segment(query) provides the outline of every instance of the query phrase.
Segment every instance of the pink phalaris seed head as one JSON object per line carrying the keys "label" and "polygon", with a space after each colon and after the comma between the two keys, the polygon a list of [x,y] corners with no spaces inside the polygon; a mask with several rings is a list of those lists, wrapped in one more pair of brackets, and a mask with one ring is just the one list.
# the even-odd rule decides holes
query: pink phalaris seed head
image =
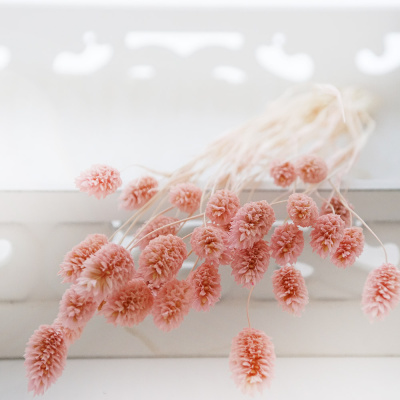
{"label": "pink phalaris seed head", "polygon": [[157,296],[154,301],[152,312],[155,325],[160,329],[166,332],[179,327],[185,316],[189,313],[193,300],[193,291],[189,282],[185,281],[178,281],[176,278],[164,284],[158,292]]}
{"label": "pink phalaris seed head", "polygon": [[312,198],[304,194],[300,193],[295,193],[289,196],[287,204],[287,211],[289,216],[296,225],[303,227],[307,227],[312,226],[318,217],[318,208],[316,204]]}
{"label": "pink phalaris seed head", "polygon": [[296,270],[294,266],[288,266],[282,267],[274,272],[272,276],[273,291],[278,302],[284,310],[296,316],[300,316],[309,300],[308,293],[303,276],[301,275],[300,271]]}
{"label": "pink phalaris seed head", "polygon": [[[333,197],[329,200],[331,201],[326,201],[322,204],[321,209],[320,215],[324,215],[332,213],[334,213],[340,216],[345,223],[345,228],[349,228],[351,224],[351,214],[349,210],[344,206],[341,200],[337,197]],[[352,209],[354,209],[352,205],[348,203],[348,206]]]}
{"label": "pink phalaris seed head", "polygon": [[310,235],[310,244],[313,250],[323,259],[332,254],[336,251],[344,235],[345,224],[338,214],[327,214],[319,217],[313,225],[313,229]]}
{"label": "pink phalaris seed head", "polygon": [[328,172],[328,168],[326,163],[321,157],[313,155],[305,155],[298,160],[296,164],[296,172],[303,182],[307,183],[316,184],[321,182],[327,178]]}
{"label": "pink phalaris seed head", "polygon": [[211,263],[219,263],[221,258],[226,250],[226,245],[228,242],[228,234],[223,230],[215,226],[211,225],[206,225],[195,228],[192,233],[190,242],[193,250],[196,255],[205,260]]}
{"label": "pink phalaris seed head", "polygon": [[86,192],[90,195],[94,195],[98,199],[104,198],[113,193],[123,184],[118,170],[109,166],[97,164],[84,171],[75,179],[75,183],[78,189],[82,192]]}
{"label": "pink phalaris seed head", "polygon": [[154,239],[160,236],[169,234],[176,235],[179,229],[179,224],[169,226],[165,226],[179,221],[178,219],[161,215],[148,223],[144,225],[144,227],[140,232],[137,238],[137,241],[140,248],[142,250]]}
{"label": "pink phalaris seed head", "polygon": [[400,271],[394,265],[387,263],[375,269],[369,273],[364,288],[362,298],[362,305],[364,313],[370,318],[371,322],[375,319],[381,320],[399,303],[400,297]]}
{"label": "pink phalaris seed head", "polygon": [[231,348],[229,362],[230,368],[232,373],[232,377],[236,385],[241,389],[243,393],[253,395],[258,392],[262,392],[265,386],[269,386],[274,375],[274,366],[276,357],[273,344],[270,338],[262,331],[252,328],[244,328],[237,336],[233,338]]}
{"label": "pink phalaris seed head", "polygon": [[284,162],[276,160],[271,163],[270,173],[274,181],[275,185],[282,187],[288,187],[296,180],[297,176],[296,170],[294,165],[290,162]]}
{"label": "pink phalaris seed head", "polygon": [[122,192],[120,198],[120,207],[126,210],[133,210],[141,208],[144,205],[158,192],[158,183],[156,179],[150,176],[144,176],[134,180],[127,185]]}
{"label": "pink phalaris seed head", "polygon": [[271,238],[270,246],[272,251],[271,255],[275,260],[278,265],[284,266],[288,264],[295,264],[298,258],[302,252],[304,247],[304,239],[302,231],[295,225],[290,223],[286,223],[283,225],[276,228]]}
{"label": "pink phalaris seed head", "polygon": [[233,260],[231,264],[232,270],[232,274],[236,282],[246,288],[250,288],[260,282],[268,268],[270,260],[270,249],[268,245],[264,240],[260,240],[251,247],[246,249],[236,250],[233,255]]}
{"label": "pink phalaris seed head", "polygon": [[134,279],[117,291],[112,293],[108,298],[104,306],[102,307],[101,312],[106,318],[108,322],[121,326],[131,326],[136,325],[142,322],[150,312],[153,305],[153,297],[151,291],[147,286],[144,281],[138,279]]}
{"label": "pink phalaris seed head", "polygon": [[165,236],[160,236],[152,240],[146,248],[142,252],[139,258],[139,274],[149,285],[150,289],[156,289],[162,284],[171,280],[176,277],[177,274],[187,256],[186,246],[182,239],[178,237],[170,234]]}
{"label": "pink phalaris seed head", "polygon": [[360,256],[363,250],[364,246],[364,237],[362,228],[354,227],[344,229],[344,235],[335,253],[331,256],[331,260],[333,264],[340,268],[345,268],[354,264],[356,258]]}
{"label": "pink phalaris seed head", "polygon": [[66,254],[62,263],[60,266],[60,270],[58,274],[63,277],[63,283],[76,283],[82,272],[84,268],[84,262],[95,253],[104,245],[109,242],[106,236],[101,234],[93,234],[87,236],[86,239],[74,247],[73,247],[71,251]]}
{"label": "pink phalaris seed head", "polygon": [[83,333],[84,327],[74,328],[69,328],[64,326],[61,321],[57,318],[53,321],[53,326],[58,328],[62,330],[67,347],[68,347],[81,337],[82,333]]}
{"label": "pink phalaris seed head", "polygon": [[208,311],[220,300],[221,294],[221,278],[217,266],[206,262],[199,266],[188,278],[193,290],[193,302],[192,307],[197,311]]}
{"label": "pink phalaris seed head", "polygon": [[113,243],[109,243],[104,246],[84,263],[85,268],[81,276],[78,280],[78,285],[77,290],[93,296],[95,300],[100,302],[112,292],[119,289],[129,280],[133,278],[135,274],[134,263],[131,254],[123,247]]}
{"label": "pink phalaris seed head", "polygon": [[232,221],[229,236],[229,243],[232,248],[241,249],[252,247],[254,243],[262,239],[267,234],[275,220],[275,215],[272,207],[264,200],[256,202],[249,202],[239,209]]}
{"label": "pink phalaris seed head", "polygon": [[229,224],[231,220],[234,216],[240,207],[240,203],[239,199],[235,193],[231,191],[227,190],[218,190],[211,196],[207,204],[205,212],[207,217],[211,222],[216,224],[223,225]]}
{"label": "pink phalaris seed head", "polygon": [[24,356],[25,360],[24,364],[26,369],[28,380],[28,390],[33,391],[35,395],[42,395],[61,375],[65,366],[67,355],[67,347],[63,332],[59,326],[41,325],[33,334],[28,341]]}
{"label": "pink phalaris seed head", "polygon": [[170,203],[176,207],[181,211],[191,214],[195,212],[199,208],[202,195],[201,189],[194,185],[190,183],[183,183],[175,186],[171,188],[169,196]]}

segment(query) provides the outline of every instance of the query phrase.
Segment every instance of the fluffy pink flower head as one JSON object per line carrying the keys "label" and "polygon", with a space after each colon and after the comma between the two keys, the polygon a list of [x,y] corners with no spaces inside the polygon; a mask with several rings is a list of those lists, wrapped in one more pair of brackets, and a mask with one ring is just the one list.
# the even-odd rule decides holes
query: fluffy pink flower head
{"label": "fluffy pink flower head", "polygon": [[321,157],[313,155],[305,155],[298,160],[296,164],[296,172],[303,182],[307,183],[316,184],[321,182],[327,178],[328,172],[328,168],[326,163]]}
{"label": "fluffy pink flower head", "polygon": [[84,171],[75,179],[75,183],[78,189],[82,192],[86,192],[90,195],[94,195],[98,199],[104,198],[113,193],[123,184],[118,170],[109,166],[97,164]]}
{"label": "fluffy pink flower head", "polygon": [[276,228],[271,238],[270,246],[272,251],[271,255],[275,259],[277,264],[283,266],[287,264],[295,264],[298,258],[302,252],[304,247],[304,239],[302,231],[294,224],[286,223],[285,224]]}
{"label": "fluffy pink flower head", "polygon": [[231,248],[243,249],[252,247],[254,243],[262,239],[267,234],[275,220],[275,216],[273,208],[264,200],[256,202],[249,202],[239,209],[232,221],[229,236],[229,240]]}
{"label": "fluffy pink flower head", "polygon": [[62,263],[60,266],[60,270],[58,274],[63,277],[63,282],[76,283],[82,272],[84,267],[84,262],[91,256],[95,253],[104,245],[109,242],[106,236],[101,234],[92,234],[85,237],[87,238],[74,247],[73,247],[71,251],[66,254]]}
{"label": "fluffy pink flower head", "polygon": [[270,338],[262,331],[252,328],[244,328],[237,336],[233,338],[230,353],[229,363],[233,379],[238,387],[246,394],[254,395],[257,391],[261,393],[265,386],[269,386],[274,374],[274,365],[276,357],[273,344]]}
{"label": "fluffy pink flower head", "polygon": [[368,276],[363,290],[362,303],[364,313],[369,317],[372,322],[375,319],[381,320],[399,303],[400,297],[400,271],[394,265],[387,263],[371,271]]}
{"label": "fluffy pink flower head", "polygon": [[29,340],[24,354],[25,360],[24,364],[26,369],[28,380],[28,390],[33,391],[35,395],[43,394],[48,388],[52,384],[60,377],[65,366],[67,355],[67,347],[62,330],[58,326],[42,325],[33,334]]}
{"label": "fluffy pink flower head", "polygon": [[221,296],[221,292],[222,288],[220,283],[221,279],[217,266],[209,263],[202,263],[190,276],[190,281],[193,291],[193,302],[192,307],[198,311],[207,311],[218,302]]}
{"label": "fluffy pink flower head", "polygon": [[[178,221],[178,219],[171,217],[160,215],[146,225],[145,226],[138,236],[137,239],[139,247],[143,250],[152,240],[160,236],[169,234],[176,235],[179,229],[179,224],[169,226],[165,226]],[[156,230],[156,232],[152,232]]]}
{"label": "fluffy pink flower head", "polygon": [[120,207],[126,210],[133,210],[141,208],[145,204],[158,192],[158,183],[156,179],[150,176],[144,176],[139,178],[138,178],[128,184],[123,190],[119,199],[120,201]]}
{"label": "fluffy pink flower head", "polygon": [[170,199],[170,203],[179,209],[179,210],[190,214],[195,212],[199,208],[202,195],[201,189],[194,185],[190,183],[183,183],[175,186],[171,188],[169,197]]}
{"label": "fluffy pink flower head", "polygon": [[310,235],[310,244],[313,250],[323,259],[337,250],[344,234],[345,224],[339,215],[331,214],[327,214],[319,217],[313,225],[313,229]]}
{"label": "fluffy pink flower head", "polygon": [[274,272],[272,276],[273,288],[274,293],[277,300],[284,310],[296,316],[300,316],[305,307],[309,302],[308,293],[304,279],[300,272],[293,267],[295,266],[285,266]]}
{"label": "fluffy pink flower head", "polygon": [[337,249],[331,258],[332,263],[338,267],[345,268],[349,266],[354,264],[356,258],[360,256],[363,250],[364,246],[364,237],[362,228],[353,227],[351,228],[346,228],[344,231],[344,235]]}
{"label": "fluffy pink flower head", "polygon": [[167,332],[178,327],[182,322],[185,316],[189,313],[193,299],[193,291],[190,284],[186,281],[178,281],[177,279],[173,279],[165,284],[158,292],[157,296],[155,299],[152,311],[155,325],[160,329]]}
{"label": "fluffy pink flower head", "polygon": [[239,199],[235,193],[231,191],[227,190],[218,190],[211,196],[209,200],[205,211],[207,218],[209,218],[211,222],[221,225],[225,225],[229,223],[236,213],[240,207],[240,203]]}
{"label": "fluffy pink flower head", "polygon": [[156,289],[162,284],[171,280],[176,277],[177,274],[187,256],[186,246],[182,239],[178,237],[170,234],[165,236],[160,236],[152,240],[146,248],[142,252],[139,258],[139,273],[145,281],[149,284],[151,289]]}
{"label": "fluffy pink flower head", "polygon": [[269,265],[270,259],[270,249],[268,245],[264,240],[260,240],[251,247],[246,249],[236,250],[233,256],[233,260],[231,264],[232,270],[232,274],[236,282],[246,288],[250,288],[257,284],[263,277]]}
{"label": "fluffy pink flower head", "polygon": [[78,284],[83,292],[92,295],[97,301],[101,301],[113,291],[117,290],[123,286],[126,282],[133,278],[135,273],[133,260],[131,254],[123,247],[113,243],[109,243],[104,246],[84,263],[85,268],[81,276],[78,280]]}
{"label": "fluffy pink flower head", "polygon": [[289,216],[296,225],[303,227],[308,227],[314,224],[314,223],[318,217],[318,208],[316,204],[312,198],[304,194],[300,193],[295,193],[289,196],[287,204],[287,211]]}
{"label": "fluffy pink flower head", "polygon": [[80,338],[83,332],[84,327],[74,328],[69,328],[64,326],[61,321],[57,318],[56,319],[53,323],[53,326],[58,328],[62,330],[67,347],[74,343],[74,342]]}
{"label": "fluffy pink flower head", "polygon": [[106,317],[108,322],[121,326],[132,326],[142,322],[150,312],[153,305],[153,297],[151,291],[147,286],[144,281],[138,279],[134,279],[117,291],[112,293],[100,312]]}
{"label": "fluffy pink flower head", "polygon": [[297,173],[296,172],[295,167],[292,163],[275,160],[271,164],[270,172],[271,176],[274,180],[274,183],[278,186],[283,187],[287,187],[291,185],[295,181],[297,177]]}
{"label": "fluffy pink flower head", "polygon": [[[345,227],[350,227],[351,223],[351,214],[349,210],[344,206],[341,200],[337,197],[333,197],[329,200],[331,201],[326,201],[322,204],[321,209],[320,215],[324,215],[328,214],[333,213],[333,212],[341,217],[345,223]],[[353,209],[352,205],[348,203],[349,207]]]}

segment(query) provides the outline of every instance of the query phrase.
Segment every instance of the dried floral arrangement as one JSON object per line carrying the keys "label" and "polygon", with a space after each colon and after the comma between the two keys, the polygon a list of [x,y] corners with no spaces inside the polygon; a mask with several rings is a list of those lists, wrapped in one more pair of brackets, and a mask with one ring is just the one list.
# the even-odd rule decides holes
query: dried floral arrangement
{"label": "dried floral arrangement", "polygon": [[[140,323],[151,313],[156,327],[166,332],[178,328],[192,307],[197,312],[208,311],[219,301],[221,294],[220,268],[229,268],[237,284],[249,289],[247,308],[248,325],[232,341],[229,363],[234,381],[243,392],[252,394],[268,386],[274,374],[275,351],[272,341],[264,332],[250,326],[249,303],[253,287],[260,282],[272,259],[280,268],[273,273],[272,286],[277,301],[285,312],[300,316],[309,300],[306,284],[300,272],[295,266],[305,246],[304,229],[311,229],[309,245],[322,259],[329,258],[336,267],[349,268],[363,251],[364,240],[363,229],[352,225],[355,218],[380,242],[384,253],[382,264],[369,274],[362,295],[362,309],[370,319],[382,319],[400,300],[400,273],[397,267],[389,263],[384,245],[359,216],[340,191],[341,181],[351,168],[374,127],[369,111],[371,100],[365,93],[352,89],[340,91],[328,84],[291,90],[269,105],[264,114],[240,128],[222,136],[208,146],[203,153],[173,173],[165,174],[162,184],[151,175],[139,177],[125,186],[120,197],[120,206],[135,213],[109,238],[102,234],[91,234],[68,253],[61,264],[59,273],[65,283],[71,284],[62,297],[58,314],[53,324],[40,326],[28,341],[25,356],[29,390],[42,395],[61,374],[66,362],[68,346],[78,339],[88,321],[97,313],[116,325],[129,327]],[[114,192],[122,185],[119,171],[107,165],[96,165],[83,172],[75,181],[79,190],[101,199]],[[277,186],[288,189],[274,201],[251,201],[251,196],[260,184],[271,176]],[[176,275],[192,251],[198,258],[185,280],[178,280]],[[274,205],[286,202],[287,217],[283,224],[272,229],[275,220]],[[122,246],[124,240],[144,214],[150,210],[154,212],[146,223],[137,230],[129,244]],[[194,218],[204,223],[182,238],[179,233],[184,224]],[[322,198],[317,189],[323,184],[332,186],[330,198]],[[138,246],[141,250],[138,266],[134,265],[131,251]],[[241,206],[239,196],[248,187],[250,194],[247,202]],[[172,209],[179,210],[182,219],[166,216]],[[125,230],[120,242],[115,244],[115,233]],[[201,189],[197,185],[200,179],[206,182]],[[323,202],[319,210],[317,201]]]}

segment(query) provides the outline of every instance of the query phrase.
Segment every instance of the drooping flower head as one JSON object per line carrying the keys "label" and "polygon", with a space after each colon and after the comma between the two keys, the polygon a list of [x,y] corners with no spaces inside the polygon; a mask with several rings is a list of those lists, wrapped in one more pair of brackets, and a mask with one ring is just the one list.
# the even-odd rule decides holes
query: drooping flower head
{"label": "drooping flower head", "polygon": [[285,223],[285,224],[276,228],[271,238],[270,246],[272,251],[271,255],[275,259],[277,264],[283,266],[287,264],[295,264],[298,258],[302,252],[304,247],[304,239],[302,231],[295,225],[290,223]]}
{"label": "drooping flower head", "polygon": [[282,187],[288,187],[296,180],[297,176],[296,170],[294,165],[290,162],[283,162],[278,160],[274,160],[271,164],[270,172],[271,176],[274,180],[275,185]]}
{"label": "drooping flower head", "polygon": [[270,260],[270,249],[268,245],[264,240],[260,240],[251,247],[246,249],[236,250],[233,255],[233,260],[231,264],[232,270],[232,274],[236,282],[246,288],[250,288],[260,282],[268,268]]}
{"label": "drooping flower head", "polygon": [[189,313],[193,299],[193,291],[189,282],[185,281],[178,281],[176,278],[164,284],[158,292],[153,305],[152,312],[155,325],[160,329],[166,332],[179,327],[185,316]]}
{"label": "drooping flower head", "polygon": [[57,326],[41,325],[33,334],[28,341],[24,356],[25,360],[24,364],[26,369],[28,380],[28,390],[33,391],[35,395],[43,394],[61,375],[65,366],[67,355],[67,347],[62,330]]}
{"label": "drooping flower head", "polygon": [[321,182],[326,179],[328,173],[328,169],[327,165],[324,160],[320,157],[315,155],[305,155],[298,160],[296,164],[296,172],[303,182],[307,183],[316,184]]}
{"label": "drooping flower head", "polygon": [[106,236],[101,234],[91,234],[86,237],[83,241],[74,247],[73,247],[71,251],[66,254],[62,263],[60,266],[60,270],[58,274],[63,277],[63,282],[76,283],[82,272],[84,267],[84,262],[91,256],[95,253],[104,245],[109,242]]}
{"label": "drooping flower head", "polygon": [[[345,207],[339,197],[333,197],[328,201],[326,201],[322,204],[321,209],[320,215],[324,215],[328,214],[333,213],[333,212],[341,217],[345,223],[346,228],[350,227],[351,215],[350,211]],[[349,202],[348,205],[352,210],[354,208],[353,207]]]}
{"label": "drooping flower head", "polygon": [[360,256],[363,250],[364,246],[364,237],[362,228],[356,227],[353,227],[344,229],[344,235],[337,249],[331,258],[333,264],[340,268],[345,268],[349,266],[354,264],[356,258]]}
{"label": "drooping flower head", "polygon": [[90,195],[94,195],[98,199],[104,198],[109,195],[115,192],[122,184],[119,171],[116,169],[107,165],[96,164],[81,173],[75,180],[77,188],[82,192],[86,192]]}
{"label": "drooping flower head", "polygon": [[83,333],[84,327],[74,328],[69,328],[64,326],[61,321],[57,318],[53,321],[53,326],[56,327],[61,330],[64,336],[64,339],[66,343],[67,347],[68,347],[81,337],[82,333]]}
{"label": "drooping flower head", "polygon": [[338,214],[327,214],[319,217],[313,225],[313,229],[310,235],[310,244],[313,250],[323,259],[335,252],[339,246],[344,234],[345,224]]}
{"label": "drooping flower head", "polygon": [[381,320],[399,303],[400,297],[400,271],[394,265],[387,263],[375,269],[369,273],[364,288],[362,298],[362,304],[364,313],[369,317],[372,322],[375,319]]}
{"label": "drooping flower head", "polygon": [[296,270],[294,266],[289,265],[289,266],[282,267],[274,272],[272,276],[273,290],[276,298],[278,302],[284,310],[296,316],[300,316],[309,300],[308,293],[303,276],[301,275],[300,271]]}
{"label": "drooping flower head", "polygon": [[196,255],[205,260],[211,263],[219,263],[220,260],[223,254],[226,249],[226,245],[228,240],[228,233],[221,229],[215,226],[211,225],[206,225],[195,228],[192,233],[190,242],[193,250]]}
{"label": "drooping flower head", "polygon": [[252,247],[254,243],[262,239],[267,234],[275,220],[275,216],[273,208],[264,200],[256,202],[249,202],[239,209],[232,221],[229,236],[229,240],[231,248],[242,249]]}
{"label": "drooping flower head", "polygon": [[179,209],[179,210],[190,214],[195,212],[199,208],[202,195],[201,189],[191,183],[183,183],[175,186],[171,188],[169,196],[170,203]]}
{"label": "drooping flower head", "polygon": [[239,199],[235,193],[231,191],[227,190],[218,190],[211,196],[209,200],[205,211],[207,218],[209,218],[212,223],[218,224],[223,226],[229,223],[232,219],[240,207],[240,203]]}
{"label": "drooping flower head", "polygon": [[287,204],[287,211],[289,216],[295,224],[299,226],[304,227],[312,226],[318,217],[318,208],[316,204],[312,198],[304,194],[300,193],[295,193],[289,196]]}
{"label": "drooping flower head", "polygon": [[237,336],[233,338],[230,353],[229,363],[233,379],[238,387],[246,394],[254,395],[257,391],[261,393],[265,386],[269,386],[274,374],[274,365],[276,357],[273,344],[270,338],[262,331],[252,328],[244,328]]}
{"label": "drooping flower head", "polygon": [[141,208],[145,204],[158,192],[158,184],[157,180],[153,177],[149,176],[144,176],[136,179],[129,183],[124,189],[119,199],[120,201],[120,207],[126,210],[133,210]]}

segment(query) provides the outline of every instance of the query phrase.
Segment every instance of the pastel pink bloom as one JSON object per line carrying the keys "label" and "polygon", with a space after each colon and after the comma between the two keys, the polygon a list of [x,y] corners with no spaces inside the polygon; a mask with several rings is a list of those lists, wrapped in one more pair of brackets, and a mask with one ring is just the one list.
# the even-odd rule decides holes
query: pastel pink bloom
{"label": "pastel pink bloom", "polygon": [[[138,245],[142,250],[154,239],[160,236],[169,234],[176,235],[180,227],[180,224],[173,225],[164,227],[164,226],[178,221],[178,219],[171,217],[160,215],[153,220],[146,224],[145,224],[137,238]],[[156,230],[156,232],[152,232]]]}
{"label": "pastel pink bloom", "polygon": [[387,263],[375,269],[369,273],[364,288],[362,298],[362,304],[364,313],[370,318],[371,322],[375,319],[381,320],[399,303],[400,297],[400,271],[394,265]]}
{"label": "pastel pink bloom", "polygon": [[303,276],[301,275],[300,271],[296,270],[292,265],[288,266],[282,267],[274,272],[272,276],[273,291],[278,302],[284,310],[296,316],[300,316],[309,300],[308,293]]}
{"label": "pastel pink bloom", "polygon": [[188,278],[193,290],[193,302],[192,307],[198,311],[208,311],[220,300],[222,287],[220,283],[221,279],[217,266],[206,262],[199,266]]}
{"label": "pastel pink bloom", "polygon": [[109,195],[115,192],[122,184],[119,171],[112,167],[105,165],[97,164],[84,171],[75,179],[75,183],[78,189],[82,192],[86,192],[90,195],[94,195],[98,199],[104,198]]}
{"label": "pastel pink bloom", "polygon": [[261,392],[267,386],[269,386],[274,375],[274,365],[276,357],[273,344],[270,338],[262,331],[252,328],[244,328],[237,336],[233,338],[231,348],[229,362],[230,368],[232,373],[232,377],[236,385],[241,389],[243,393],[253,395],[257,392]]}
{"label": "pastel pink bloom", "polygon": [[271,176],[274,180],[274,182],[277,186],[284,187],[288,187],[296,180],[297,176],[296,170],[294,165],[290,162],[284,162],[276,160],[271,163],[270,172]]}
{"label": "pastel pink bloom", "polygon": [[218,190],[211,196],[209,200],[205,211],[207,218],[209,218],[211,222],[221,225],[225,225],[229,223],[236,213],[240,207],[240,200],[234,192],[227,190]]}
{"label": "pastel pink bloom", "polygon": [[150,312],[153,305],[153,297],[151,291],[147,286],[144,281],[138,279],[134,279],[117,291],[112,293],[100,312],[106,317],[108,322],[121,326],[132,326],[142,322]]}
{"label": "pastel pink bloom", "polygon": [[298,160],[296,164],[296,172],[303,182],[307,183],[316,184],[321,182],[327,178],[328,172],[328,168],[326,163],[321,157],[313,155],[305,155]]}
{"label": "pastel pink bloom", "polygon": [[24,364],[26,369],[28,380],[28,390],[33,391],[35,395],[43,394],[61,375],[65,366],[67,355],[67,347],[62,330],[58,326],[42,325],[33,334],[28,341],[24,356],[25,360]]}
{"label": "pastel pink bloom", "polygon": [[136,179],[129,183],[123,190],[119,199],[120,201],[120,207],[126,210],[133,210],[141,208],[144,205],[158,192],[158,183],[156,179],[150,176],[144,176]]}
{"label": "pastel pink bloom", "polygon": [[133,278],[135,273],[134,264],[131,254],[123,247],[113,243],[109,243],[104,246],[84,263],[85,268],[78,281],[80,288],[84,293],[92,295],[96,300],[101,301],[112,292],[119,289],[128,281]]}
{"label": "pastel pink bloom", "polygon": [[345,224],[339,215],[331,214],[327,214],[319,217],[313,225],[313,229],[310,235],[310,244],[313,250],[323,259],[336,252],[344,235]]}
{"label": "pastel pink bloom", "polygon": [[157,289],[162,284],[175,278],[184,261],[187,257],[186,245],[180,237],[179,237],[170,234],[165,236],[160,236],[152,240],[142,252],[139,258],[139,273],[144,280],[149,284],[151,289]]}
{"label": "pastel pink bloom", "polygon": [[67,347],[74,343],[77,340],[81,337],[82,333],[83,333],[84,327],[74,328],[69,328],[64,326],[61,321],[57,318],[56,319],[53,323],[53,326],[58,328],[62,330]]}
{"label": "pastel pink bloom", "polygon": [[256,202],[249,202],[239,209],[232,221],[229,236],[229,240],[231,248],[243,249],[252,247],[254,243],[262,239],[267,234],[275,220],[275,216],[273,208],[264,200]]}
{"label": "pastel pink bloom", "polygon": [[304,239],[302,231],[295,225],[290,223],[285,223],[284,225],[277,227],[271,237],[270,246],[272,251],[271,254],[278,265],[284,266],[287,264],[295,264],[298,258],[302,252],[304,247]]}
{"label": "pastel pink bloom", "polygon": [[364,237],[362,228],[353,227],[351,228],[346,228],[344,231],[344,235],[337,249],[331,258],[332,263],[338,267],[345,268],[349,266],[354,264],[356,258],[360,256],[363,250],[364,246]]}
{"label": "pastel pink bloom", "polygon": [[[346,228],[350,227],[351,223],[351,214],[349,210],[344,206],[341,200],[337,197],[333,197],[329,200],[331,201],[326,201],[322,204],[321,209],[320,215],[324,215],[329,214],[334,212],[336,214],[340,216],[345,223]],[[354,209],[352,205],[348,203],[348,206],[352,209]]]}
{"label": "pastel pink bloom", "polygon": [[63,277],[63,282],[76,283],[82,272],[84,268],[84,262],[95,253],[104,245],[109,242],[106,236],[101,234],[91,234],[86,237],[83,241],[74,247],[73,247],[71,251],[66,254],[62,263],[60,266],[60,270],[58,274]]}
{"label": "pastel pink bloom", "polygon": [[312,226],[318,217],[318,208],[316,204],[312,198],[304,194],[300,193],[295,193],[289,196],[287,204],[287,211],[289,216],[296,225],[303,227],[307,227]]}
{"label": "pastel pink bloom", "polygon": [[195,228],[192,233],[190,242],[193,250],[196,255],[205,260],[211,263],[219,263],[222,256],[227,248],[226,246],[228,243],[228,233],[221,229],[215,226],[211,225],[206,225]]}
{"label": "pastel pink bloom", "polygon": [[268,245],[264,240],[260,240],[251,247],[246,249],[236,250],[233,255],[233,260],[231,264],[232,270],[232,274],[236,282],[246,288],[250,288],[260,282],[268,268],[270,260],[270,249]]}
{"label": "pastel pink bloom", "polygon": [[189,282],[185,281],[178,281],[176,278],[164,284],[160,290],[159,290],[155,299],[152,311],[155,325],[160,329],[167,332],[179,327],[185,316],[189,313],[193,300],[193,291]]}
{"label": "pastel pink bloom", "polygon": [[202,195],[201,189],[191,183],[183,183],[175,186],[171,188],[169,196],[170,203],[176,207],[181,211],[191,214],[195,212],[199,208]]}

